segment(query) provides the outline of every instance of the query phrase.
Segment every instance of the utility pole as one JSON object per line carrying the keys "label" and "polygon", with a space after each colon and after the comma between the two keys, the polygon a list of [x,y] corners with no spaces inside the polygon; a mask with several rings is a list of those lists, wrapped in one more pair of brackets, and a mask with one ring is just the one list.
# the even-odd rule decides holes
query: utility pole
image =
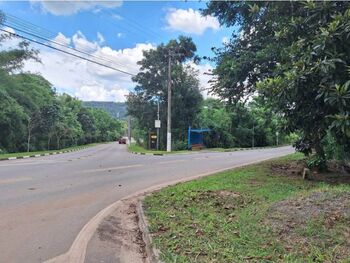
{"label": "utility pole", "polygon": [[[158,108],[157,113],[157,119],[159,123],[160,120],[160,115],[159,113],[160,109],[159,102],[159,98],[158,96],[157,106],[157,110]],[[158,151],[159,149],[159,130],[160,130],[158,126],[157,128],[157,138],[156,147]]]}
{"label": "utility pole", "polygon": [[253,122],[252,136],[252,148],[254,148],[255,141],[254,140],[254,131],[255,127]]}
{"label": "utility pole", "polygon": [[130,146],[131,143],[131,117],[129,114],[128,119],[128,142]]}
{"label": "utility pole", "polygon": [[167,81],[168,87],[168,100],[167,117],[167,152],[171,152],[171,53],[169,49],[168,56],[168,83]]}

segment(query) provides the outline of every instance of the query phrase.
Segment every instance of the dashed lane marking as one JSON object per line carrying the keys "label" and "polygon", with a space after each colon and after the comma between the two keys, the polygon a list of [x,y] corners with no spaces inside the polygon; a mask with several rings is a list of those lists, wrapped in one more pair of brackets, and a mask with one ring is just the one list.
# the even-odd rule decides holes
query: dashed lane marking
{"label": "dashed lane marking", "polygon": [[17,178],[13,178],[0,180],[0,185],[7,184],[9,184],[18,182],[32,180],[32,178],[28,177],[21,177]]}
{"label": "dashed lane marking", "polygon": [[135,164],[137,165],[120,166],[114,167],[110,167],[95,169],[86,170],[82,171],[79,171],[80,174],[82,172],[85,173],[99,172],[110,171],[124,169],[138,167],[144,166],[141,164]]}

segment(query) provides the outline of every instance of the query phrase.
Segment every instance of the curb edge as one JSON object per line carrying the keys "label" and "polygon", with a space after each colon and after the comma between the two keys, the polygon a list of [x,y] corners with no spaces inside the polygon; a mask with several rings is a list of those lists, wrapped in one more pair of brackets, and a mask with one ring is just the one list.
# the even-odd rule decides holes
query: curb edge
{"label": "curb edge", "polygon": [[141,231],[143,240],[146,246],[145,248],[147,254],[150,261],[150,263],[163,263],[160,259],[160,251],[153,246],[152,243],[152,238],[149,232],[148,223],[143,207],[143,202],[144,196],[141,197],[143,198],[138,199],[137,202],[137,208],[136,208],[139,220],[138,219],[138,224],[140,231]]}
{"label": "curb edge", "polygon": [[71,152],[82,150],[90,147],[86,146],[84,147],[80,147],[73,150],[68,150],[55,152],[51,152],[47,153],[39,154],[24,156],[12,157],[4,158],[0,158],[0,162],[1,161],[15,160],[20,159],[34,158],[38,157],[54,155],[66,153]]}

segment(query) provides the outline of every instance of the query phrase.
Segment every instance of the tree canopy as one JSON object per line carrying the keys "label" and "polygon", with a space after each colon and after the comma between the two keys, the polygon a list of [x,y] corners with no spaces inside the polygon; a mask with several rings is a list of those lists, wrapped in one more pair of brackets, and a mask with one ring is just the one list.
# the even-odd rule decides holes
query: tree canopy
{"label": "tree canopy", "polygon": [[[40,150],[54,148],[59,149],[59,148],[88,143],[114,140],[123,134],[124,130],[123,123],[113,118],[103,110],[93,109],[88,109],[83,107],[81,101],[66,94],[57,94],[53,86],[45,79],[39,75],[30,73],[22,72],[22,68],[26,60],[31,59],[37,60],[37,51],[31,48],[27,42],[20,42],[18,46],[6,50],[2,49],[0,52],[0,152],[10,152]],[[8,38],[8,35],[3,35],[0,39],[4,40]]]}
{"label": "tree canopy", "polygon": [[202,98],[199,88],[199,83],[196,71],[186,62],[197,58],[195,57],[196,47],[191,38],[183,37],[179,37],[179,39],[169,41],[169,43],[160,45],[155,49],[144,51],[144,58],[137,63],[140,65],[140,72],[132,79],[136,84],[135,91],[130,93],[127,100],[128,113],[137,119],[139,127],[147,132],[154,129],[154,121],[157,117],[157,106],[158,100],[160,105],[160,118],[162,122],[161,135],[161,146],[165,148],[166,131],[167,93],[168,60],[170,54],[172,62],[172,69],[171,73],[172,79],[172,129],[174,141],[185,141],[187,127],[191,125],[200,109]]}
{"label": "tree canopy", "polygon": [[350,30],[350,4],[346,2],[330,2],[326,1],[318,2],[252,2],[241,1],[237,2],[210,2],[202,13],[216,16],[223,25],[239,27],[240,35],[233,35],[230,41],[224,48],[214,49],[216,56],[212,59],[218,64],[213,73],[215,77],[211,90],[230,104],[245,100],[249,95],[258,94],[266,99],[273,109],[287,120],[285,127],[288,132],[298,131],[302,137],[296,144],[297,149],[307,154],[314,148],[319,159],[324,161],[327,157],[324,150],[326,134],[331,133],[338,145],[343,146],[348,156],[350,149],[350,95],[349,82],[350,48],[349,44]]}

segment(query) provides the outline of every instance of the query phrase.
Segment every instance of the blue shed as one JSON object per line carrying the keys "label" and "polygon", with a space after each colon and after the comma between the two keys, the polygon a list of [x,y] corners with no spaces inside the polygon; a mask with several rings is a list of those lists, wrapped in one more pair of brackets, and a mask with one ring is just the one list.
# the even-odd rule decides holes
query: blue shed
{"label": "blue shed", "polygon": [[194,129],[190,127],[188,129],[188,149],[191,150],[194,145],[201,147],[204,147],[204,132],[210,132],[210,129],[206,128]]}

